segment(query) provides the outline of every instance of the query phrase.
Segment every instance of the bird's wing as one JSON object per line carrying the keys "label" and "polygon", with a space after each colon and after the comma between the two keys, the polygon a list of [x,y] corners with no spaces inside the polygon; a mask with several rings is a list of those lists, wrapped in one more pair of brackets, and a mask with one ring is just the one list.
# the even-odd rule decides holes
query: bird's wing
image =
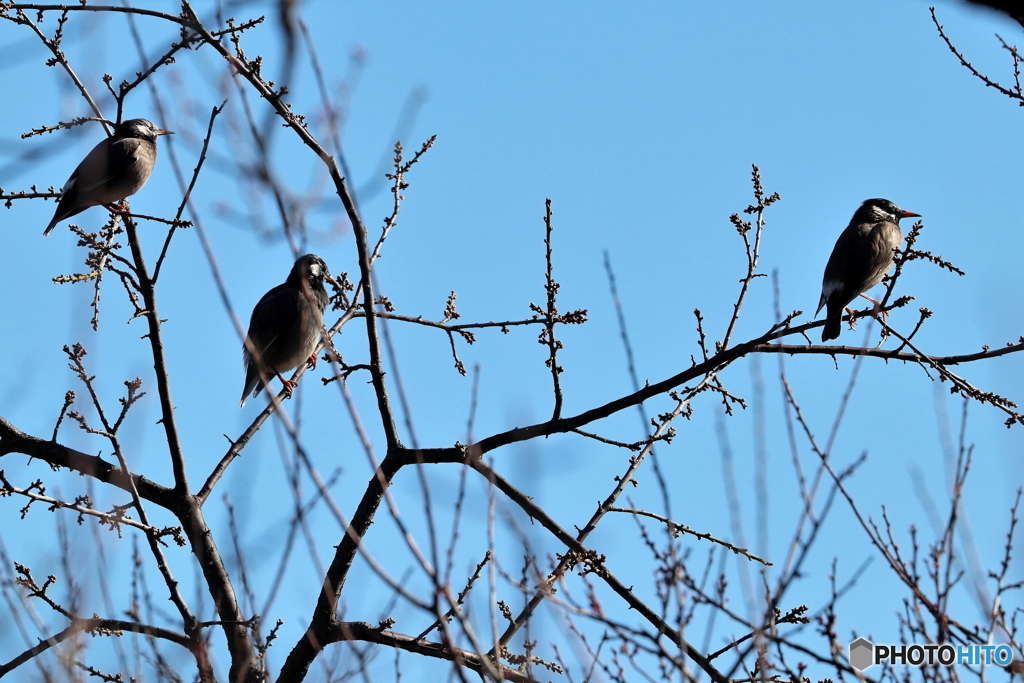
{"label": "bird's wing", "polygon": [[846,299],[845,284],[848,280],[848,272],[851,262],[857,257],[852,253],[856,247],[856,226],[850,224],[841,234],[837,240],[826,266],[823,277],[821,298],[819,302],[818,311],[830,301],[834,299],[843,299],[842,305],[848,302],[855,294]]}
{"label": "bird's wing", "polygon": [[258,394],[263,387],[263,375],[268,380],[270,375],[277,371],[276,367],[280,353],[278,348],[288,337],[287,331],[299,322],[300,317],[298,293],[293,287],[283,284],[268,291],[255,306],[252,313],[247,337],[243,345],[243,363],[246,369],[246,378],[239,406],[244,407],[248,396]]}
{"label": "bird's wing", "polygon": [[[301,293],[293,287],[283,284],[268,291],[254,307],[249,326],[248,339],[255,351],[259,353],[264,362],[272,366],[280,357],[282,348],[289,336],[287,332],[300,323]],[[249,343],[242,349],[247,362],[250,360]]]}
{"label": "bird's wing", "polygon": [[109,138],[95,147],[82,162],[73,174],[79,204],[87,204],[91,206],[110,203],[125,197],[122,179],[132,176],[134,167],[138,162],[136,150],[143,141],[138,139],[130,138],[116,140]]}
{"label": "bird's wing", "polygon": [[886,224],[857,224],[848,226],[839,237],[828,262],[823,279],[822,295],[818,311],[827,302],[834,302],[839,307],[845,306],[860,294],[876,284],[880,280],[879,271],[883,274],[891,263],[891,250],[888,239],[888,231],[882,229]]}
{"label": "bird's wing", "polygon": [[79,182],[79,178],[89,178],[98,174],[105,174],[106,160],[107,156],[106,149],[110,144],[108,140],[104,140],[95,146],[75,169],[64,185],[53,218],[43,234],[48,234],[58,222],[79,213],[90,207],[98,203],[91,200],[91,194],[82,192],[83,184]]}
{"label": "bird's wing", "polygon": [[113,148],[113,141],[109,138],[98,143],[80,163],[76,168],[66,184],[61,199],[61,204],[65,203],[65,199],[72,201],[75,205],[86,206],[92,206],[101,202],[92,201],[96,193],[96,189],[106,183],[110,176],[110,153]]}

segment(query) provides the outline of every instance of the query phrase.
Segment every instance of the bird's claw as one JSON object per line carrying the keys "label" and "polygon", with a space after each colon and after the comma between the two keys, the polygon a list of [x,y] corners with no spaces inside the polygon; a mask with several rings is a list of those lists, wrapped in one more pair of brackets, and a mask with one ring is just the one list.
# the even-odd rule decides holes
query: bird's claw
{"label": "bird's claw", "polygon": [[280,381],[281,379],[286,396],[286,398],[290,399],[296,386],[297,386],[298,382],[293,380],[283,378],[279,376]]}
{"label": "bird's claw", "polygon": [[[884,323],[887,319],[889,315],[889,311],[882,309],[880,303],[862,294],[863,296],[874,304],[871,309],[864,309],[861,311],[855,311],[848,307],[844,309],[848,317],[848,326],[851,331],[856,330],[856,319],[865,315],[869,315]],[[859,312],[861,316],[856,316]]]}
{"label": "bird's claw", "polygon": [[869,312],[869,314],[883,322],[888,318],[889,311],[883,310],[880,302],[861,292],[860,296],[872,303],[873,307]]}
{"label": "bird's claw", "polygon": [[317,362],[317,357],[314,352],[306,361],[307,369],[312,370],[316,368]]}

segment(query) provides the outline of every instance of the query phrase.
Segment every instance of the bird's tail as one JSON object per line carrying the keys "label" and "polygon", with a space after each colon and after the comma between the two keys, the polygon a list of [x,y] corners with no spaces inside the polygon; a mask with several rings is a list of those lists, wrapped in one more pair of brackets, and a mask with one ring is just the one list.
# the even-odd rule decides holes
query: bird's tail
{"label": "bird's tail", "polygon": [[833,339],[837,339],[840,335],[843,308],[839,308],[836,312],[828,311],[821,338],[823,343]]}
{"label": "bird's tail", "polygon": [[43,235],[46,236],[54,229],[61,219],[56,216],[54,217],[45,229]]}
{"label": "bird's tail", "polygon": [[257,396],[264,387],[263,383],[257,377],[255,381],[251,383],[247,383],[240,401],[240,407],[244,407],[250,395],[253,397]]}
{"label": "bird's tail", "polygon": [[249,397],[255,397],[262,390],[264,386],[261,380],[255,363],[247,366],[247,373],[246,380],[239,406],[244,408]]}

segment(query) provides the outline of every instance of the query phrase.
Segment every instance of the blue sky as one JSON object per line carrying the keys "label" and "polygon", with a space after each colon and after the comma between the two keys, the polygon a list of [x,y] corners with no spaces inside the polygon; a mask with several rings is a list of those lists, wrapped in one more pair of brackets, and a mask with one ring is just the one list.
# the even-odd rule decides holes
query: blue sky
{"label": "blue sky", "polygon": [[[813,314],[831,246],[861,200],[881,196],[924,216],[922,248],[943,255],[967,272],[964,278],[918,262],[901,277],[898,293],[918,297],[889,320],[906,333],[923,305],[936,312],[916,338],[932,354],[962,353],[1020,337],[1020,108],[971,76],[942,43],[923,2],[794,3],[678,3],[610,4],[340,3],[312,0],[302,6],[330,87],[340,93],[353,49],[366,56],[350,100],[342,141],[366,223],[374,236],[391,208],[379,165],[389,154],[403,105],[418,92],[425,98],[401,138],[408,153],[436,133],[436,145],[411,172],[400,219],[379,263],[381,289],[403,314],[439,319],[452,289],[465,322],[524,318],[543,297],[543,200],[553,199],[560,309],[588,308],[588,324],[562,330],[566,414],[574,414],[631,391],[603,264],[605,251],[613,264],[641,379],[657,382],[686,368],[697,349],[693,308],[701,308],[710,338],[721,339],[744,269],[742,246],[727,218],[751,203],[750,167],[758,164],[766,189],[783,197],[767,214],[760,272],[779,274],[782,310]],[[53,203],[19,201],[1,215],[7,255],[0,277],[7,323],[0,328],[0,414],[28,433],[48,435],[67,388],[81,392],[59,349],[80,340],[106,399],[112,405],[127,379],[140,376],[151,393],[132,413],[125,439],[147,477],[168,481],[148,349],[115,282],[104,284],[100,332],[90,331],[87,287],[51,284],[54,275],[81,270],[82,251],[64,225],[42,238]],[[195,197],[237,313],[244,321],[263,292],[283,280],[294,258],[286,242],[258,234],[248,209],[263,202],[263,221],[279,230],[270,201],[253,196],[226,158],[250,156],[240,95],[212,50],[204,48],[159,71],[153,82],[172,95],[164,121],[144,88],[135,92],[128,112],[179,132],[164,144],[155,174],[131,205],[142,214],[171,215],[180,200],[167,152],[172,145],[187,173],[195,163],[210,109],[228,96]],[[905,543],[908,525],[931,529],[915,476],[943,509],[948,488],[942,430],[959,430],[960,400],[918,368],[866,359],[832,455],[840,466],[866,452],[870,457],[850,486],[863,510],[878,520],[883,504]],[[705,395],[672,444],[658,451],[672,488],[676,521],[732,539],[717,423],[730,435],[747,543],[781,560],[797,510],[775,356],[739,361],[722,376],[730,391],[756,402],[755,375],[761,373],[769,476],[769,539],[756,539],[753,409],[720,421],[718,402]],[[193,488],[263,406],[261,399],[240,410],[240,340],[218,296],[194,230],[176,235],[159,297]],[[102,133],[90,127],[22,141],[20,133],[86,112],[83,104],[26,29],[2,23],[0,45],[19,56],[1,69],[7,86],[0,187],[59,186]],[[584,522],[624,468],[625,454],[568,435],[504,448],[494,464],[568,527]],[[466,367],[481,366],[477,437],[546,419],[551,409],[550,378],[532,328],[480,332],[475,346],[457,345]],[[443,447],[464,439],[472,381],[455,373],[446,337],[435,330],[394,324],[391,329],[420,444]],[[972,404],[966,441],[977,445],[964,501],[984,567],[998,562],[1013,496],[1023,480],[1020,427],[1007,431],[999,411]],[[285,405],[301,415],[304,437],[322,472],[343,468],[335,494],[349,514],[370,473],[335,387],[321,387],[318,372],[304,376],[300,398]],[[243,539],[274,552],[290,511],[274,428],[266,426],[223,482],[240,513]],[[313,250],[335,271],[357,272],[353,242],[316,158],[281,129],[273,141],[275,171],[292,192],[324,197],[308,215]],[[85,83],[100,96],[104,71],[121,80],[138,69],[120,17],[72,16],[65,49]],[[1009,85],[1012,67],[995,34],[1014,44],[1021,27],[996,14],[945,1],[936,10],[951,37],[978,69]],[[784,360],[790,381],[819,439],[826,437],[855,363],[850,357],[800,356]],[[840,506],[792,602],[818,605],[827,593],[831,558],[847,576],[872,552],[845,505]],[[858,600],[847,604],[838,630],[894,639],[901,594],[876,558]],[[54,520],[40,509],[15,522],[20,500],[3,499],[6,551],[46,575],[55,561],[52,545],[34,541]],[[277,662],[303,629],[317,585],[309,560],[299,559],[293,583],[275,607],[286,623]],[[1013,398],[1024,397],[1020,359],[1010,356],[960,369],[976,386]],[[625,559],[644,552],[631,520],[611,521],[591,541],[625,576],[634,570]],[[748,339],[774,324],[771,283],[760,278],[747,301],[735,339]],[[466,549],[455,576],[477,562],[487,488],[471,477]],[[368,541],[397,577],[409,566],[383,509]],[[291,99],[320,136],[319,98],[302,50]],[[279,35],[265,24],[245,35],[246,53],[265,55],[264,74],[280,77]],[[2,466],[23,485],[40,476],[71,498],[84,482],[6,457]],[[435,506],[451,505],[459,470],[438,466],[428,472]],[[403,471],[393,490],[401,508],[414,518],[423,505],[417,477]],[[378,593],[346,593],[347,616],[373,622],[382,606]],[[631,410],[594,428],[623,442],[641,438]],[[337,340],[349,363],[366,360],[364,328],[353,323]],[[370,389],[359,380],[349,384],[379,450]],[[175,32],[151,20],[139,20],[152,56]],[[83,451],[109,453],[106,445],[65,425],[60,438]],[[641,471],[636,505],[656,510],[660,500],[650,471]],[[340,530],[325,516],[316,517],[320,553],[327,558]],[[955,603],[967,623],[982,618],[965,592]],[[221,534],[227,529],[221,501],[214,496],[208,516]],[[156,253],[164,232],[145,224],[147,253]],[[503,542],[510,572],[520,563],[511,532]],[[560,549],[527,525],[541,555]],[[238,19],[271,11],[260,4],[232,9]],[[99,226],[104,214],[97,208],[78,216],[82,225]],[[406,612],[396,629],[414,633],[421,617]],[[189,557],[179,550],[177,574],[191,581]],[[128,542],[109,540],[110,552],[125,560]],[[863,344],[865,324],[839,342]],[[647,404],[650,415],[670,408],[664,397]],[[268,582],[276,563],[255,571]],[[172,2],[145,5],[174,12]],[[636,566],[638,585],[650,575]]]}

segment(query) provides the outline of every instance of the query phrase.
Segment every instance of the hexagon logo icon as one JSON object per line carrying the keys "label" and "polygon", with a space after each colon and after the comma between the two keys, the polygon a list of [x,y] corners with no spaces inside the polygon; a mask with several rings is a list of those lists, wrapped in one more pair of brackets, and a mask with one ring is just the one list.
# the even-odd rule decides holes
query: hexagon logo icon
{"label": "hexagon logo icon", "polygon": [[873,653],[874,647],[872,643],[864,638],[859,638],[849,644],[849,660],[851,665],[856,669],[861,671],[875,665]]}

